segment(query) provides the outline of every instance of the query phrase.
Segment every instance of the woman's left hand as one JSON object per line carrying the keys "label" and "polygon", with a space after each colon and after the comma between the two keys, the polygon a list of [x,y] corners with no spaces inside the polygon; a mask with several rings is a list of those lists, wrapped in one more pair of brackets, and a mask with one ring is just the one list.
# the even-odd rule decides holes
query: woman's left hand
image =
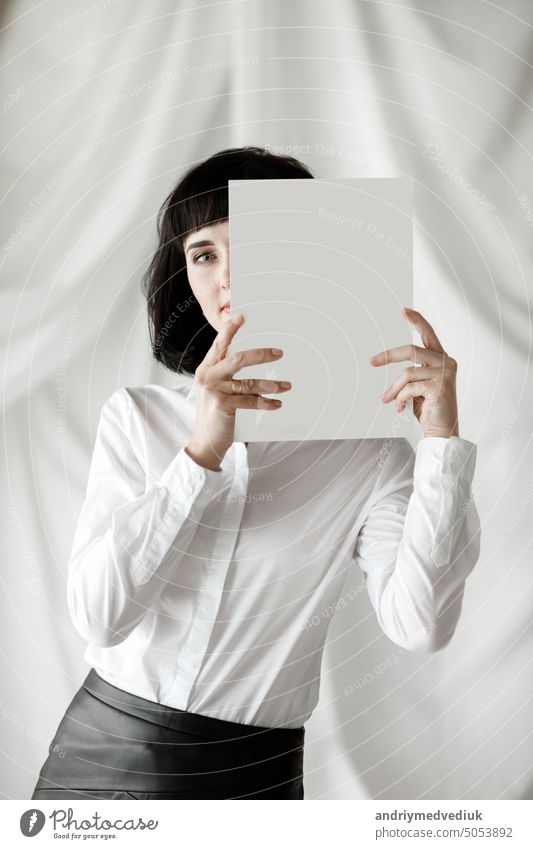
{"label": "woman's left hand", "polygon": [[459,436],[456,392],[457,361],[446,354],[431,325],[419,312],[405,308],[401,311],[419,333],[425,347],[409,344],[383,351],[370,358],[370,363],[375,366],[408,360],[423,364],[419,367],[407,367],[384,393],[379,398],[384,404],[396,399],[398,413],[404,409],[409,398],[413,398],[413,412],[423,429],[425,437],[444,437]]}

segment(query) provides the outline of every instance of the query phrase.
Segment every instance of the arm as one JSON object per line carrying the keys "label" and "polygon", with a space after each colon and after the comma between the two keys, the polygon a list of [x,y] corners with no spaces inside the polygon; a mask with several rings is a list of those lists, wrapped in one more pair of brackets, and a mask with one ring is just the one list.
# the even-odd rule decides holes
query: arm
{"label": "arm", "polygon": [[407,650],[433,652],[445,647],[453,636],[460,616],[466,579],[478,560],[480,544],[480,522],[470,489],[474,473],[477,449],[473,443],[458,437],[424,437],[417,444],[416,458],[408,441],[404,438],[394,439],[380,471],[372,499],[372,506],[356,540],[354,558],[367,577],[367,588],[381,628],[392,641]]}
{"label": "arm", "polygon": [[195,462],[182,446],[158,480],[147,488],[145,474],[133,450],[125,429],[124,420],[130,410],[131,399],[125,388],[114,393],[103,406],[98,425],[84,502],[78,519],[68,568],[67,597],[70,614],[77,631],[89,642],[99,646],[110,647],[122,642],[141,620],[164,590],[167,580],[171,581],[192,539],[204,508],[209,501],[216,498],[227,479],[227,473],[203,468]]}

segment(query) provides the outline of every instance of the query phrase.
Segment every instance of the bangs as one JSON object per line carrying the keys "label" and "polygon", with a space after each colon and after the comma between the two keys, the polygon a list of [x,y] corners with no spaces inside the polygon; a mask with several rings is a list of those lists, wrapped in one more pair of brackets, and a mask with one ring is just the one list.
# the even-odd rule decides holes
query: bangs
{"label": "bangs", "polygon": [[[173,211],[173,228],[181,248],[188,235],[202,228],[229,219],[229,180],[242,180],[313,177],[313,175],[296,160],[270,153],[266,149],[250,147],[220,151],[198,166],[194,166],[181,180],[179,190],[179,197]],[[248,152],[248,158],[243,158],[243,152]]]}
{"label": "bangs", "polygon": [[[227,186],[214,187],[210,185],[191,186],[191,194],[176,205],[173,226],[180,245],[182,249],[187,236],[204,227],[227,219],[229,215],[228,190]],[[197,181],[201,184],[205,181]]]}

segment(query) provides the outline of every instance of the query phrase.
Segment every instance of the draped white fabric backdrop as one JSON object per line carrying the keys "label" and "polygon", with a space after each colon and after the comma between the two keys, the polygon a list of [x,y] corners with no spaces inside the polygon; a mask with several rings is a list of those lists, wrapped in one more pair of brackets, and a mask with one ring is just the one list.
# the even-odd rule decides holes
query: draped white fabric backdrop
{"label": "draped white fabric backdrop", "polygon": [[416,305],[432,322],[445,347],[459,362],[460,435],[479,445],[474,493],[483,524],[482,557],[467,583],[462,619],[450,647],[435,655],[405,654],[381,634],[356,567],[346,576],[344,602],[332,620],[324,657],[320,704],[306,727],[306,798],[337,799],[532,799],[532,463],[531,315],[533,220],[532,117],[533,7],[527,2],[432,2],[229,0],[218,2],[18,2],[4,4],[1,35],[3,62],[3,153],[1,263],[2,416],[1,535],[3,546],[0,734],[3,764],[0,791],[3,798],[29,798],[57,723],[88,670],[82,658],[84,644],[71,625],[66,604],[66,570],[74,528],[83,497],[98,416],[103,401],[119,386],[158,382],[173,386],[176,378],[151,360],[140,280],[156,244],[155,215],[165,195],[187,167],[222,148],[256,143],[299,156],[319,177],[408,176],[414,180]]}

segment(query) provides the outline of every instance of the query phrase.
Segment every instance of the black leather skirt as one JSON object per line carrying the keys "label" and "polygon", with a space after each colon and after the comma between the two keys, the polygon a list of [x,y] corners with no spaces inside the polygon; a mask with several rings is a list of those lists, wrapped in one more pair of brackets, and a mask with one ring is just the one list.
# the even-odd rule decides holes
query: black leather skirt
{"label": "black leather skirt", "polygon": [[57,729],[31,799],[111,798],[120,799],[304,799],[303,777],[304,728],[273,728],[232,722],[168,707],[132,694],[110,684],[92,669],[75,695]]}

